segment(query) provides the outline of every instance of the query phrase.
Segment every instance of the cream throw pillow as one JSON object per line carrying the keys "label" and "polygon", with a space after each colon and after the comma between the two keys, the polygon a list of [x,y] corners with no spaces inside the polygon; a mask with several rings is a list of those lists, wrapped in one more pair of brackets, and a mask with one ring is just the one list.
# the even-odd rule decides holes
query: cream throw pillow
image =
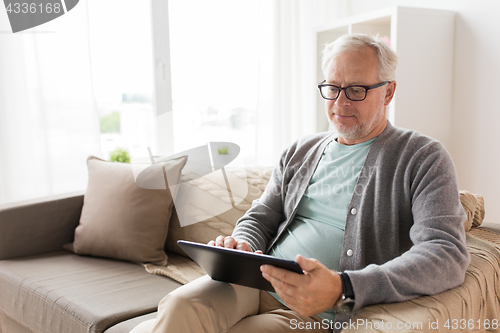
{"label": "cream throw pillow", "polygon": [[[133,165],[128,164],[104,161],[96,157],[90,156],[87,161],[89,173],[89,179],[79,224],[75,231],[74,243],[66,244],[64,248],[78,254],[112,258],[141,263],[152,263],[158,265],[166,265],[167,257],[164,248],[173,206],[173,199],[169,189],[145,189],[138,186],[134,179]],[[164,162],[163,169],[159,168],[160,178],[168,179],[172,183],[177,183],[180,177],[182,169],[187,162],[186,156]]]}

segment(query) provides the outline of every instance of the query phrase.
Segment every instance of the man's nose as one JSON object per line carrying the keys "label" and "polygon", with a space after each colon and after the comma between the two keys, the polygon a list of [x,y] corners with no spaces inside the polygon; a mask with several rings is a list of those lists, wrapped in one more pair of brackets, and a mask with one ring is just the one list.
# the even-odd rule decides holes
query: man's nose
{"label": "man's nose", "polygon": [[339,105],[350,105],[352,101],[347,98],[345,90],[341,90],[339,95],[337,99],[336,98],[336,103]]}

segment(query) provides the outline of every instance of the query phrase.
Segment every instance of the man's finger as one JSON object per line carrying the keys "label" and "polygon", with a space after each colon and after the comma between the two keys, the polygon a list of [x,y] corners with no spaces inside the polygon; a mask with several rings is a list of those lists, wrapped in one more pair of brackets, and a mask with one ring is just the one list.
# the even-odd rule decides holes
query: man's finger
{"label": "man's finger", "polygon": [[275,279],[296,287],[302,282],[300,278],[304,276],[297,273],[293,272],[270,265],[261,265],[261,271],[265,274]]}
{"label": "man's finger", "polygon": [[288,294],[288,293],[291,288],[296,288],[292,285],[290,285],[283,281],[265,273],[263,273],[263,277],[269,281],[273,286],[276,289],[274,290],[278,290],[283,293]]}
{"label": "man's finger", "polygon": [[299,255],[296,256],[295,260],[299,265],[302,269],[304,271],[308,272],[313,270],[317,268],[318,266],[319,261],[315,259],[311,259],[305,258],[299,254]]}
{"label": "man's finger", "polygon": [[235,249],[237,245],[236,241],[233,237],[229,236],[228,236],[224,238],[224,247],[228,248]]}
{"label": "man's finger", "polygon": [[275,290],[275,291],[285,303],[289,308],[296,307],[299,303],[299,301],[290,293],[285,292],[284,290],[275,285],[273,285],[273,287]]}
{"label": "man's finger", "polygon": [[216,238],[215,245],[220,247],[224,247],[224,241],[225,237],[221,235]]}
{"label": "man's finger", "polygon": [[236,249],[243,251],[251,252],[251,248],[249,244],[247,242],[243,241],[237,241],[237,244]]}
{"label": "man's finger", "polygon": [[285,283],[270,276],[265,273],[262,274],[267,280],[271,282],[275,291],[289,308],[294,311],[302,315],[306,316],[310,316],[316,314],[313,310],[311,310],[308,304],[304,304],[303,296],[300,290],[296,287]]}
{"label": "man's finger", "polygon": [[284,282],[265,273],[263,273],[263,277],[267,279],[273,286],[276,292],[282,299],[286,302],[285,298],[293,298],[293,302],[289,299],[290,304],[297,304],[298,300],[302,298],[302,296],[300,288],[291,284]]}

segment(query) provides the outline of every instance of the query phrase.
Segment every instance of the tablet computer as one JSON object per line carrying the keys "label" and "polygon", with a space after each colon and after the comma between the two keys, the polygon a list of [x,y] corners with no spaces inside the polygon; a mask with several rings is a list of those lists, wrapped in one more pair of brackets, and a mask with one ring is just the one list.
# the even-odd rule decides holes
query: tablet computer
{"label": "tablet computer", "polygon": [[267,255],[207,245],[198,243],[181,240],[177,242],[182,249],[214,280],[237,284],[253,288],[269,291],[275,291],[270,282],[264,279],[260,270],[260,266],[266,264],[289,270],[303,275],[303,271],[295,261],[281,259]]}

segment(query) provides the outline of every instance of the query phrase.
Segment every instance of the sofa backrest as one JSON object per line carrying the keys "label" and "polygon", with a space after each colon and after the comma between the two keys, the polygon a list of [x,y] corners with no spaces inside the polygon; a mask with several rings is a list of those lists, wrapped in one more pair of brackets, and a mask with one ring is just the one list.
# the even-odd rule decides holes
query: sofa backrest
{"label": "sofa backrest", "polygon": [[[171,219],[165,247],[165,251],[174,252],[182,255],[186,255],[177,244],[177,240],[185,240],[202,243],[206,243],[220,235],[229,235],[231,234],[238,219],[242,217],[251,206],[253,201],[261,196],[265,189],[272,173],[272,167],[245,167],[226,167],[226,171],[228,177],[235,176],[245,180],[248,187],[248,193],[242,202],[231,209],[225,212],[188,226],[181,226],[175,207]],[[197,184],[208,192],[212,186],[216,186],[211,183],[209,178],[198,178],[202,180]],[[217,191],[214,191],[214,195],[217,195]]]}

